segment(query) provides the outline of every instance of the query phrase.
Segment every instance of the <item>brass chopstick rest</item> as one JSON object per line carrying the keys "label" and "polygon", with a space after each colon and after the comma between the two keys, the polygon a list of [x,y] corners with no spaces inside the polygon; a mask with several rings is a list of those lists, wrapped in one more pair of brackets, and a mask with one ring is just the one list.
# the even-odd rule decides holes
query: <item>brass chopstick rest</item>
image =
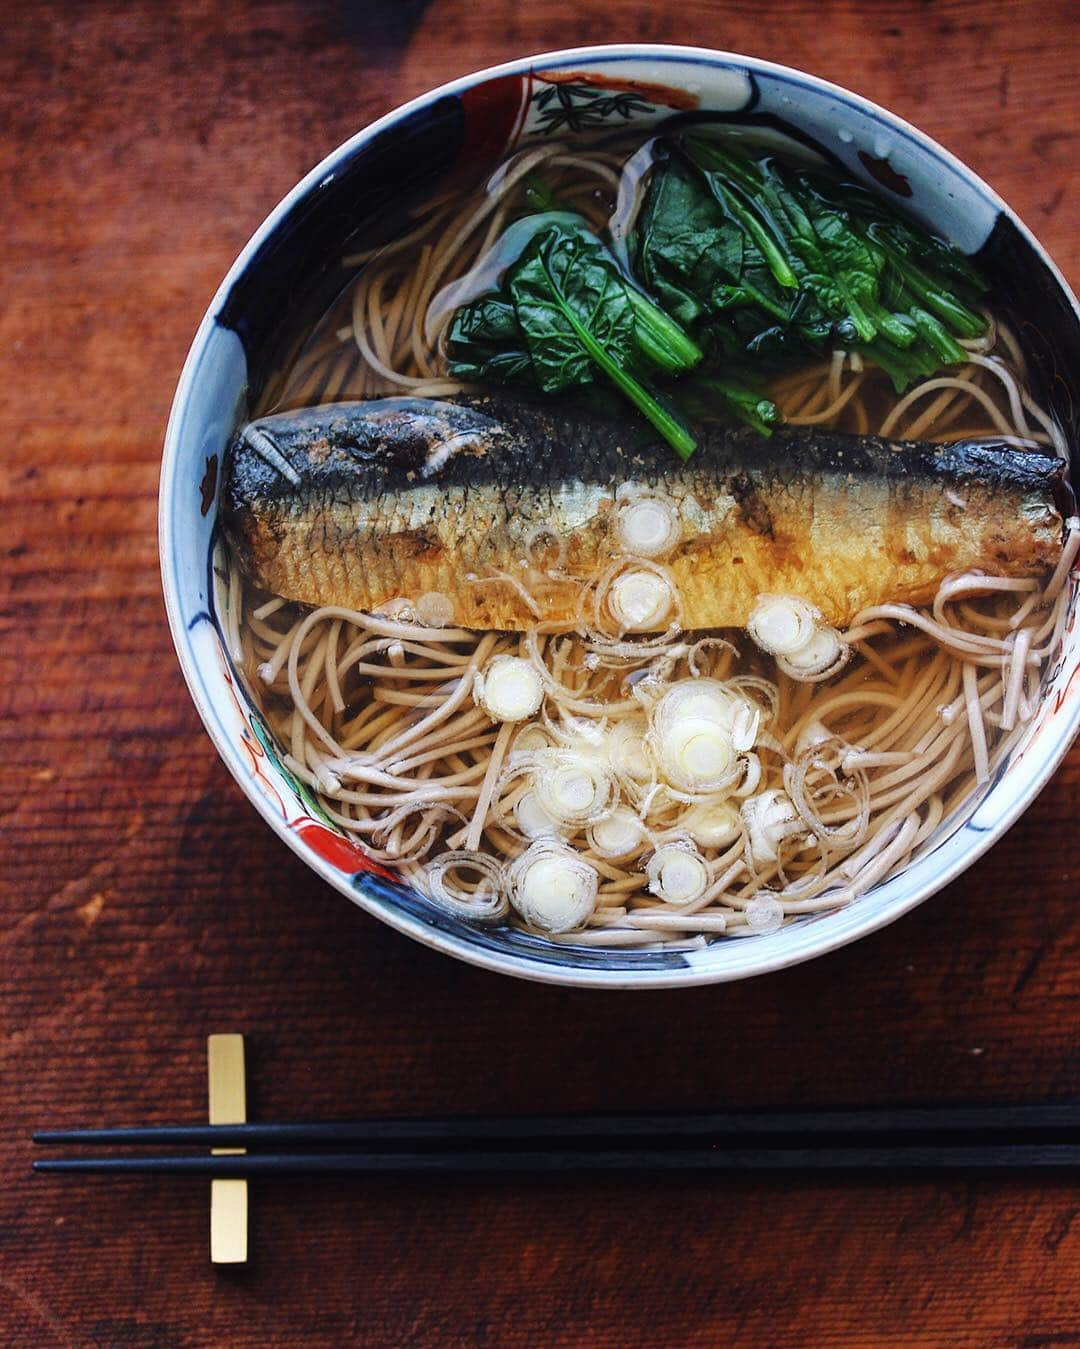
{"label": "brass chopstick rest", "polygon": [[[246,1088],[243,1035],[239,1034],[214,1034],[207,1039],[209,1121],[211,1125],[246,1123]],[[246,1262],[248,1253],[248,1183],[245,1179],[216,1178],[211,1181],[210,1238],[210,1257],[213,1264],[237,1264]],[[244,1154],[244,1148],[215,1148],[211,1150],[213,1156]]]}

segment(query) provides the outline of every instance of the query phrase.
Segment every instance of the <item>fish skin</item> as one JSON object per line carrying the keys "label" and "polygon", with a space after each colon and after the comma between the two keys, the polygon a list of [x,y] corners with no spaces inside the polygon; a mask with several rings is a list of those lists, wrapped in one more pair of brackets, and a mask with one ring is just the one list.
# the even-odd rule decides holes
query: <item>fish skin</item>
{"label": "fish skin", "polygon": [[1055,565],[1063,538],[1064,464],[1054,456],[992,440],[940,445],[849,436],[803,428],[778,429],[769,440],[748,429],[705,428],[694,456],[683,464],[644,427],[571,406],[522,404],[491,396],[449,401],[400,398],[326,406],[265,417],[240,430],[227,454],[222,507],[225,534],[250,579],[267,591],[308,604],[371,610],[393,599],[437,591],[451,598],[457,623],[468,628],[522,630],[536,620],[511,583],[471,581],[506,572],[526,586],[550,621],[573,623],[580,586],[543,575],[553,565],[566,577],[593,577],[622,553],[615,526],[618,489],[630,481],[667,497],[678,509],[683,537],[662,560],[679,586],[685,628],[742,627],[761,592],[798,595],[816,605],[831,624],[844,625],[863,608],[882,602],[926,604],[947,573],[977,569],[997,575],[1039,576]]}

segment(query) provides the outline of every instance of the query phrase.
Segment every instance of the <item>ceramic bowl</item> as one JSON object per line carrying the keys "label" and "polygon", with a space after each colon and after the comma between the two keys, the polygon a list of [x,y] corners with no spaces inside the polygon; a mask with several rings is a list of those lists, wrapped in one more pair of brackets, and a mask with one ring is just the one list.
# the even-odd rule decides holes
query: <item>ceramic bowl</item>
{"label": "ceramic bowl", "polygon": [[360,848],[318,819],[310,796],[285,768],[220,639],[212,555],[222,452],[277,359],[281,312],[319,314],[340,284],[340,260],[360,227],[436,186],[459,166],[490,161],[532,139],[587,137],[608,126],[646,130],[672,119],[712,118],[756,126],[813,146],[846,171],[896,200],[1013,286],[1005,295],[1063,421],[1079,415],[1080,399],[1069,382],[1080,369],[1080,311],[1065,282],[1037,241],[995,193],[952,155],[910,125],[853,93],[801,72],[742,56],[699,49],[635,45],[566,50],[515,61],[456,80],[391,112],[333,151],[295,187],[260,226],[227,275],[196,333],[176,392],[165,444],[160,487],[160,554],[168,618],[184,675],[207,730],[232,774],[275,833],[323,878],[366,911],[432,947],[489,969],[547,982],[620,988],[670,987],[736,979],[781,968],[833,949],[891,922],[947,884],[998,839],[1048,780],[1080,725],[1080,635],[1074,574],[1069,627],[1049,666],[1045,697],[1025,734],[987,784],[938,830],[906,869],[843,910],[805,918],[774,933],[685,952],[604,951],[551,944],[518,930],[474,926],[448,915],[371,864]]}

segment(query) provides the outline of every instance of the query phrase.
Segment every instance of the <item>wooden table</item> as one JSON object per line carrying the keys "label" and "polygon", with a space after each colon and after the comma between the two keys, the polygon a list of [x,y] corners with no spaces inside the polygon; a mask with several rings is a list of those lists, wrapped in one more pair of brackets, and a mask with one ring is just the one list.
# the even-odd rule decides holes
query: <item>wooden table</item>
{"label": "wooden table", "polygon": [[580,3],[444,0],[425,5],[31,3],[6,8],[0,45],[0,372],[4,863],[0,931],[0,1340],[9,1345],[718,1344],[1080,1344],[1080,1189],[1051,1179],[703,1183],[700,1179],[281,1183],[254,1186],[251,1265],[225,1273],[207,1264],[207,1186],[31,1180],[27,1134],[33,1125],[201,1118],[205,1108],[204,1035],[225,1029],[250,1035],[255,1117],[376,1112],[601,1110],[1067,1098],[1079,1088],[1078,749],[1002,844],[942,895],[888,930],[806,967],[741,985],[635,996],[528,986],[451,962],[378,925],[320,883],[267,831],[218,761],[184,690],[164,623],[155,550],[155,491],[163,427],[186,346],[219,279],[256,224],[301,174],[358,126],[435,83],[514,54],[618,38],[698,42],[787,61],[863,92],[919,124],[985,175],[1041,236],[1075,285],[1080,279],[1075,15],[1068,1],[780,0]]}

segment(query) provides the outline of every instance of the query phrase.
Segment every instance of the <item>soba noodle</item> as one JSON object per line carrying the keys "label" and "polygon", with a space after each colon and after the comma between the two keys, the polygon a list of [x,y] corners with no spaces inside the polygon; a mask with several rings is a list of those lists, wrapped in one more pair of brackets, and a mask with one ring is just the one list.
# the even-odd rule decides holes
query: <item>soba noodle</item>
{"label": "soba noodle", "polygon": [[[784,921],[848,904],[905,863],[1011,749],[1037,707],[1042,676],[1060,641],[1079,535],[1075,529],[1049,583],[972,575],[949,577],[928,611],[890,603],[860,612],[841,637],[853,658],[824,684],[793,678],[742,633],[710,637],[678,630],[638,639],[603,626],[615,573],[581,583],[581,629],[575,632],[481,633],[441,625],[439,597],[405,597],[375,616],[332,606],[311,611],[250,589],[234,562],[224,565],[226,636],[295,775],[313,789],[328,819],[444,907],[473,918],[530,920],[507,907],[507,866],[566,864],[567,847],[588,873],[582,927],[571,921],[583,891],[567,891],[567,920],[543,922],[550,940],[602,946],[676,948],[772,930]],[[544,145],[504,163],[483,193],[457,192],[429,204],[413,228],[385,248],[347,260],[361,271],[294,363],[272,400],[279,408],[397,393],[439,397],[462,387],[446,376],[443,340],[455,303],[485,286],[484,258],[522,200],[523,180],[540,168],[557,183],[560,198],[599,225],[614,211],[624,156]],[[996,435],[1066,453],[1061,432],[1027,392],[1023,359],[1013,334],[990,315],[986,336],[966,343],[968,365],[925,380],[897,399],[883,373],[846,350],[776,381],[771,392],[789,422],[899,438],[949,440]],[[663,697],[691,678],[752,709],[757,732],[722,791],[678,791],[658,769],[645,727]],[[525,721],[493,721],[478,696],[478,679],[497,657],[515,657],[536,674],[543,706]],[[579,818],[553,819],[540,787],[569,763],[582,803]],[[522,587],[518,579],[500,574],[476,581]],[[638,561],[662,579],[663,563]]]}

